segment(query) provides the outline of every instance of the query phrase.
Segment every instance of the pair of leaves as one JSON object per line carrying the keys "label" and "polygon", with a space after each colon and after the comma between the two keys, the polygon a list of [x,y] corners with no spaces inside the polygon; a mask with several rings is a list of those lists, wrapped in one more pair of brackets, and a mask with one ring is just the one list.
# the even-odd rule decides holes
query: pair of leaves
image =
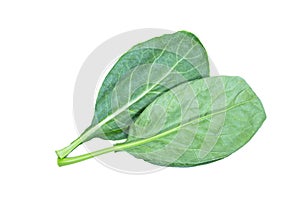
{"label": "pair of leaves", "polygon": [[[94,118],[91,125],[83,134],[67,147],[56,152],[59,157],[58,162],[60,166],[79,162],[106,153],[114,151],[125,151],[138,158],[157,165],[180,167],[188,167],[212,162],[227,157],[247,143],[253,136],[265,120],[266,116],[262,105],[259,99],[247,83],[240,77],[223,76],[206,78],[209,74],[209,69],[206,51],[199,41],[193,34],[183,31],[155,38],[135,46],[122,56],[114,66],[105,79],[97,97]],[[82,143],[96,137],[114,140],[127,138],[126,142],[91,153],[69,158],[65,158],[72,150]]]}
{"label": "pair of leaves", "polygon": [[143,110],[148,105],[156,98],[163,93],[173,87],[188,81],[209,76],[209,66],[207,54],[203,46],[197,37],[191,33],[184,31],[180,31],[173,34],[168,34],[148,40],[133,47],[120,58],[108,74],[105,79],[99,92],[96,103],[94,117],[91,126],[85,130],[83,134],[68,146],[56,152],[59,158],[65,157],[79,145],[93,138],[98,137],[104,139],[117,140],[127,138],[127,131],[129,126]]}
{"label": "pair of leaves", "polygon": [[144,110],[130,127],[127,141],[109,148],[76,157],[61,159],[57,161],[60,166],[74,163],[99,155],[113,151],[126,151],[136,157],[157,165],[180,167],[186,167],[209,163],[227,157],[247,143],[253,136],[263,123],[266,117],[263,107],[259,99],[247,83],[240,77],[219,76],[195,80],[180,85],[166,92],[156,99]]}

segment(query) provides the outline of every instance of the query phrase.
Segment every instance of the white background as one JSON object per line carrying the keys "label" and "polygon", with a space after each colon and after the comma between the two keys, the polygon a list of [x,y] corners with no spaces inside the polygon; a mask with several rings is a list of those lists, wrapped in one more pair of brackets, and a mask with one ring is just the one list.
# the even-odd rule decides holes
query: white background
{"label": "white background", "polygon": [[[299,25],[300,13],[296,0],[274,1],[244,1],[236,0],[218,1],[214,0],[204,1],[112,1],[96,1],[0,1],[0,81],[1,101],[0,105],[1,131],[1,163],[0,167],[1,199],[129,199],[260,199],[264,198],[299,199],[299,152],[299,101],[299,88],[300,84],[299,71],[300,63],[299,59],[300,33]],[[202,41],[221,74],[226,75],[238,75],[244,77],[261,99],[265,107],[268,118],[254,138],[242,149],[226,159],[207,165],[184,169],[170,168],[153,174],[143,175],[129,175],[116,172],[103,166],[93,159],[70,166],[57,168],[54,150],[60,148],[77,136],[72,113],[73,91],[76,77],[85,58],[100,44],[107,39],[119,33],[138,28],[163,28],[176,31],[184,29],[195,33]]]}

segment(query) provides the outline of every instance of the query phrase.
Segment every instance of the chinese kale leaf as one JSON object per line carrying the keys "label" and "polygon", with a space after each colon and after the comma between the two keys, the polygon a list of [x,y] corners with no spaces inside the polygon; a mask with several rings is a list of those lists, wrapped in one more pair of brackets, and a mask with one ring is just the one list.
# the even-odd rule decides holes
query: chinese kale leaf
{"label": "chinese kale leaf", "polygon": [[138,117],[134,123],[130,126],[127,141],[105,149],[75,157],[58,159],[58,164],[61,166],[78,162],[106,153],[114,151],[125,151],[138,158],[157,165],[180,167],[186,167],[204,164],[225,158],[246,144],[253,136],[263,123],[266,117],[262,103],[247,83],[240,77],[219,76],[195,80],[180,85],[166,92],[154,100]]}
{"label": "chinese kale leaf", "polygon": [[68,146],[56,152],[59,158],[65,157],[79,145],[93,138],[98,137],[104,139],[117,140],[127,138],[128,127],[136,118],[147,105],[164,92],[182,83],[195,79],[209,76],[209,66],[207,54],[199,39],[191,33],[183,31],[172,34],[168,34],[148,40],[133,47],[120,58],[108,74],[103,83],[98,95],[95,107],[94,117],[91,126],[86,129],[79,138],[78,138]]}

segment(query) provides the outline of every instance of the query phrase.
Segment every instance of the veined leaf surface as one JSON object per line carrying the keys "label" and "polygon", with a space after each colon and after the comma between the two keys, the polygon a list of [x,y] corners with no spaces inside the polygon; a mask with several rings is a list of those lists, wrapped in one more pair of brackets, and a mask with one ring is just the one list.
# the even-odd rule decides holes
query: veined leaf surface
{"label": "veined leaf surface", "polygon": [[249,141],[262,124],[266,117],[263,107],[259,99],[246,82],[241,77],[231,77],[222,76],[201,79],[182,84],[165,93],[159,97],[142,112],[130,129],[128,138],[126,143],[131,144],[132,148],[124,149],[129,153],[148,162],[165,166],[175,166],[184,167],[198,165],[218,160],[228,156],[237,150]]}
{"label": "veined leaf surface", "polygon": [[126,131],[128,127],[139,113],[160,94],[173,87],[181,83],[198,78],[209,76],[209,66],[206,51],[195,35],[184,31],[177,32],[177,33],[164,35],[139,44],[135,46],[122,56],[109,73],[105,79],[99,93],[95,107],[95,112],[92,126],[96,126],[97,131],[94,132],[94,136],[113,140],[127,138]]}
{"label": "veined leaf surface", "polygon": [[98,95],[95,109],[94,118],[90,127],[85,130],[80,137],[75,140],[68,146],[56,152],[59,158],[65,157],[80,144],[96,137],[113,140],[123,139],[127,137],[128,126],[134,121],[141,111],[157,97],[171,88],[187,81],[195,79],[209,76],[209,66],[207,54],[199,39],[191,33],[184,31],[180,31],[173,34],[168,34],[148,40],[133,47],[120,58],[108,74],[103,83]]}

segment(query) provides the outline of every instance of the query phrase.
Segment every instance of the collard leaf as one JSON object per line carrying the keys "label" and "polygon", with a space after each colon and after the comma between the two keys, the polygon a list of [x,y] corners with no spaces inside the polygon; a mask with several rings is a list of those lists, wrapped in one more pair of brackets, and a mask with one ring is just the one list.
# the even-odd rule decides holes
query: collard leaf
{"label": "collard leaf", "polygon": [[228,156],[240,148],[250,140],[262,124],[266,117],[262,104],[258,98],[246,82],[242,79],[238,77],[221,77],[214,77],[197,80],[180,85],[162,95],[149,105],[130,128],[127,144],[139,144],[125,150],[138,158],[144,159],[145,161],[159,165],[184,167],[198,165],[218,160]]}
{"label": "collard leaf", "polygon": [[195,35],[184,31],[177,32],[177,33],[164,35],[139,44],[135,46],[122,56],[114,66],[105,79],[99,93],[95,107],[95,112],[92,126],[96,126],[97,131],[93,135],[101,138],[114,140],[127,138],[126,131],[128,127],[139,113],[160,94],[173,87],[181,83],[198,78],[209,76],[209,66],[206,51]]}
{"label": "collard leaf", "polygon": [[180,85],[164,93],[155,100],[144,110],[130,127],[128,138],[126,142],[104,149],[79,156],[70,158],[58,159],[58,164],[61,166],[75,163],[106,153],[114,151],[126,151],[136,157],[157,165],[179,167],[189,167],[208,163],[216,161],[226,157],[236,151],[244,145],[253,137],[264,121],[266,117],[262,103],[247,83],[241,77],[235,77],[221,76],[194,80]]}
{"label": "collard leaf", "polygon": [[116,140],[126,138],[129,125],[133,122],[143,109],[157,97],[171,88],[185,82],[195,79],[209,76],[209,66],[207,54],[203,46],[196,36],[189,32],[182,31],[172,34],[167,34],[136,45],[132,48],[120,58],[108,74],[103,83],[98,95],[95,110],[94,118],[90,127],[85,130],[83,134],[68,146],[56,152],[59,158],[65,157],[80,144],[93,138],[98,137],[105,139]]}

